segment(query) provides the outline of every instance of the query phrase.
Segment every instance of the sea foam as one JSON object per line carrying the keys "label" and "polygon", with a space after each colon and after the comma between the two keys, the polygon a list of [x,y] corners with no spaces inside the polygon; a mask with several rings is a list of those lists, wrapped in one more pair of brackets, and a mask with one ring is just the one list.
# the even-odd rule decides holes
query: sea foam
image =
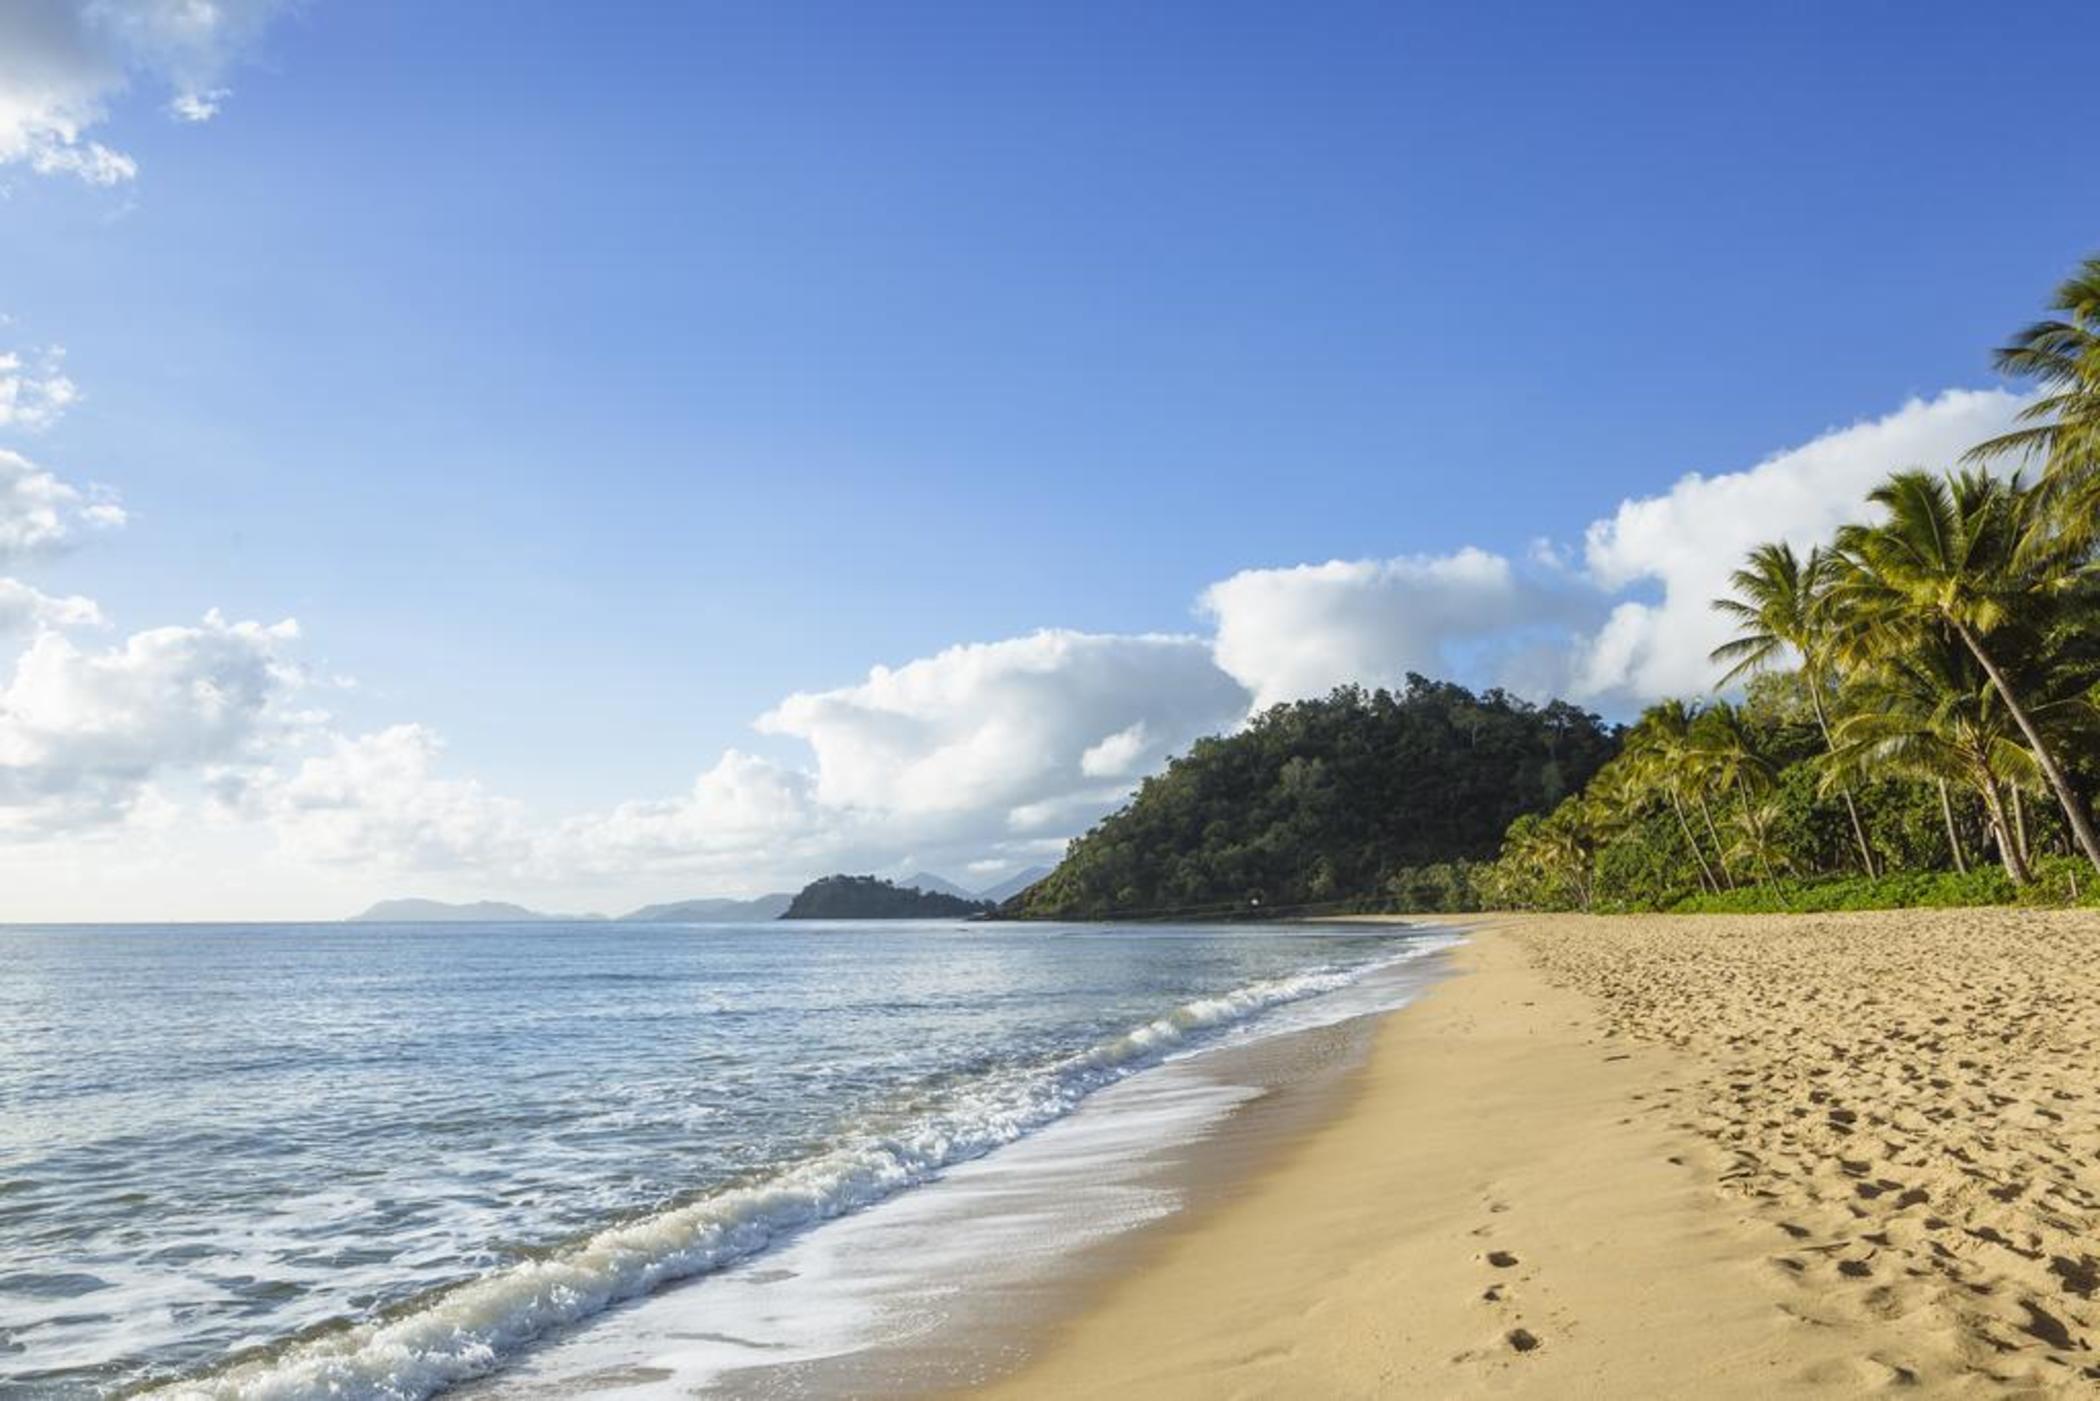
{"label": "sea foam", "polygon": [[784,1238],[932,1179],[943,1169],[987,1153],[1069,1113],[1090,1093],[1147,1066],[1198,1049],[1266,1012],[1348,987],[1370,973],[1421,957],[1444,945],[1423,942],[1391,958],[1349,969],[1317,969],[1186,1002],[1169,1013],[1042,1066],[992,1073],[951,1093],[939,1107],[895,1123],[869,1125],[816,1155],[770,1175],[616,1225],[460,1285],[412,1299],[375,1319],[295,1339],[234,1359],[209,1373],[149,1388],[145,1396],[216,1401],[264,1401],[325,1396],[352,1401],[413,1401],[491,1372],[524,1346],[627,1300],[750,1257]]}

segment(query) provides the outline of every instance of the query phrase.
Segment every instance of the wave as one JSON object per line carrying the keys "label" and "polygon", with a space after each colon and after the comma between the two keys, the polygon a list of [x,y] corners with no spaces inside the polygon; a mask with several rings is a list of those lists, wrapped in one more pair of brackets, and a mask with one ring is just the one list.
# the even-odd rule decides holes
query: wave
{"label": "wave", "polygon": [[465,1283],[411,1299],[379,1318],[294,1339],[229,1360],[209,1373],[140,1389],[159,1401],[281,1401],[322,1395],[344,1401],[413,1401],[486,1374],[534,1340],[673,1282],[709,1273],[756,1254],[784,1237],[883,1200],[1068,1114],[1089,1094],[1144,1067],[1198,1048],[1214,1035],[1271,1009],[1346,987],[1370,973],[1421,957],[1444,945],[1437,942],[1349,970],[1319,969],[1184,1003],[1167,1014],[1043,1066],[988,1075],[953,1095],[942,1106],[893,1125],[868,1127],[821,1153],[754,1182],[717,1189],[696,1200],[628,1221]]}

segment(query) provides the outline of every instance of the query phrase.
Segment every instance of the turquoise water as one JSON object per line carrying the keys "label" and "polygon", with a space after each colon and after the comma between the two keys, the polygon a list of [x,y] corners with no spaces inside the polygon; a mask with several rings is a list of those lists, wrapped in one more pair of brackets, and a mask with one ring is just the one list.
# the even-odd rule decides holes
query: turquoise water
{"label": "turquoise water", "polygon": [[178,1393],[419,1397],[495,1370],[537,1340],[660,1285],[706,1272],[908,1187],[1061,1117],[1097,1088],[1211,1042],[1251,1034],[1282,1009],[1335,993],[1424,945],[1390,930],[900,925],[623,926],[602,924],[502,926],[133,926],[0,929],[0,1395],[74,1397],[179,1380]]}

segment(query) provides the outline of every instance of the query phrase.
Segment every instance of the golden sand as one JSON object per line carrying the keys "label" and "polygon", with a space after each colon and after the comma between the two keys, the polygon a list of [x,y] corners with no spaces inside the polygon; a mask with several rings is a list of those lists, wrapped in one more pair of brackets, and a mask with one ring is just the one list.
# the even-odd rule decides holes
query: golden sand
{"label": "golden sand", "polygon": [[1384,1025],[1348,1108],[1225,1203],[1166,1232],[1140,1267],[1107,1287],[1017,1374],[985,1390],[999,1397],[1652,1397],[2100,1395],[2100,1260],[2100,918],[2084,914],[1954,911],[1794,917],[1521,918],[1492,922],[1459,957],[1465,972]]}

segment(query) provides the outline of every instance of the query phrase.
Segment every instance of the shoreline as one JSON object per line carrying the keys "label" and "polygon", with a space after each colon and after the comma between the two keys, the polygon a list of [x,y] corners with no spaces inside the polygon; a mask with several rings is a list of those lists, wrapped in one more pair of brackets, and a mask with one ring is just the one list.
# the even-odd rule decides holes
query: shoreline
{"label": "shoreline", "polygon": [[1441,925],[1418,928],[1432,940],[1363,979],[1272,1011],[1285,1025],[1166,1060],[1098,1092],[1071,1114],[998,1150],[943,1171],[939,1181],[827,1222],[734,1265],[634,1300],[526,1350],[500,1370],[451,1393],[508,1400],[601,1395],[635,1401],[693,1395],[818,1398],[939,1396],[1001,1376],[1036,1353],[1046,1331],[1114,1281],[1144,1267],[1161,1221],[1209,1212],[1340,1110],[1385,1013],[1446,977],[1453,930]]}
{"label": "shoreline", "polygon": [[[1774,1257],[1788,1237],[1723,1185],[1733,1160],[1673,1108],[1697,1090],[1704,1066],[1684,1049],[1625,1036],[1603,1000],[1546,974],[1532,948],[1587,931],[1560,917],[1491,917],[1468,925],[1454,975],[1382,1019],[1337,1108],[1208,1210],[1183,1213],[1149,1228],[1130,1268],[1106,1279],[1008,1375],[953,1394],[1002,1401],[1123,1395],[1167,1398],[1357,1396],[1721,1397],[1836,1396],[1920,1381],[1919,1370],[1894,1357],[1873,1315],[1818,1317]],[[1974,1378],[1929,1373],[1925,1395]]]}

